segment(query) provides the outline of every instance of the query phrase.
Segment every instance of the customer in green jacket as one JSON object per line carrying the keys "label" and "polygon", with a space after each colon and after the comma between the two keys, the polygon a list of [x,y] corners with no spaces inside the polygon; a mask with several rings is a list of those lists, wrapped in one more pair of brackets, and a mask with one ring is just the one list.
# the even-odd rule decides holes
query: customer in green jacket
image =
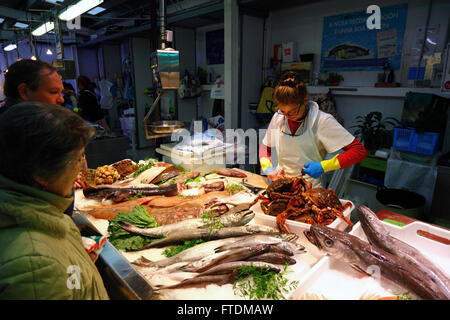
{"label": "customer in green jacket", "polygon": [[84,249],[79,230],[71,218],[63,213],[73,200],[71,196],[73,184],[84,161],[84,148],[94,134],[93,129],[79,116],[65,108],[57,108],[53,105],[35,102],[23,102],[12,107],[0,115],[0,177],[0,299],[109,299],[101,277],[94,263]]}

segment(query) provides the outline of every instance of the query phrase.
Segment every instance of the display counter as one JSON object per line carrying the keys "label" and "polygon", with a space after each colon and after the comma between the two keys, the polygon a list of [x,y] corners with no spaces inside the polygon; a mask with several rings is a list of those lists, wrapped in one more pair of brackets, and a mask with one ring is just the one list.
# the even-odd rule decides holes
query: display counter
{"label": "display counter", "polygon": [[[116,300],[147,300],[152,299],[153,291],[150,285],[112,245],[107,240],[99,257],[95,263],[101,275],[106,288],[111,299]],[[72,217],[75,223],[80,230],[82,236],[102,235],[89,220],[82,214],[78,210],[74,210]]]}

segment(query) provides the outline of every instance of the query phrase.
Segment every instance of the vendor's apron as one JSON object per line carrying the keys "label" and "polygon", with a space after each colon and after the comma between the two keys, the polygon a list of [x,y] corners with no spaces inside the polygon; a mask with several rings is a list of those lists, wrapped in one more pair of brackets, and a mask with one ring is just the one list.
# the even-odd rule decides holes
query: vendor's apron
{"label": "vendor's apron", "polygon": [[[288,135],[282,132],[290,133],[289,126],[285,117],[282,126],[276,135],[275,143],[278,154],[278,163],[277,170],[284,170],[288,176],[296,176],[300,174],[301,170],[305,163],[314,161],[319,162],[323,160],[317,144],[318,112],[318,106],[314,103],[310,102],[308,115],[303,123],[298,129],[295,136]],[[306,174],[304,177],[309,184],[311,182],[313,187],[321,187],[321,178],[315,179]]]}

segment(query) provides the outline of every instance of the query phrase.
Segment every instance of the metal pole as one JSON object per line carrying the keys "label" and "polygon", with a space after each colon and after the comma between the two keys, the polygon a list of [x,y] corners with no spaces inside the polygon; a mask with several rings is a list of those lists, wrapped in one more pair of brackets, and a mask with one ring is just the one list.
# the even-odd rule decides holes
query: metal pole
{"label": "metal pole", "polygon": [[161,45],[161,49],[165,49],[165,26],[165,5],[164,0],[160,0],[160,29]]}
{"label": "metal pole", "polygon": [[429,23],[431,13],[432,5],[432,0],[429,1],[428,11],[425,28],[424,31],[424,35],[422,44],[420,54],[419,60],[416,72],[415,79],[416,80],[418,79],[420,68],[423,58],[423,54],[426,40],[427,38],[427,34]]}

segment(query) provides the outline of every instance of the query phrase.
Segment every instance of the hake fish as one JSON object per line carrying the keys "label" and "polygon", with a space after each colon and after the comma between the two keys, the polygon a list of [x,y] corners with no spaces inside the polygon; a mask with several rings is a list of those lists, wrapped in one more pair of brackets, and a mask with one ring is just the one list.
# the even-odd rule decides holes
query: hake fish
{"label": "hake fish", "polygon": [[450,280],[444,271],[443,271],[436,265],[421,253],[419,250],[396,238],[391,236],[377,217],[374,212],[365,206],[360,206],[358,209],[359,220],[364,231],[370,243],[375,246],[405,260],[407,262],[421,270],[429,279],[434,285],[433,287],[447,297],[445,298],[450,300]]}
{"label": "hake fish", "polygon": [[216,275],[208,275],[190,278],[184,280],[179,283],[173,285],[165,286],[159,286],[158,288],[154,288],[154,290],[176,289],[197,288],[203,288],[210,284],[214,284],[219,286],[227,284],[232,282],[237,274],[232,272],[232,273]]}
{"label": "hake fish", "polygon": [[235,248],[255,245],[258,244],[279,244],[285,241],[292,241],[298,238],[298,235],[291,233],[282,233],[284,234],[270,236],[266,235],[254,235],[243,237],[236,239],[236,241],[217,247],[215,251],[218,252]]}
{"label": "hake fish", "polygon": [[282,265],[286,264],[291,265],[296,264],[296,260],[293,258],[287,255],[277,252],[267,252],[262,254],[253,256],[245,260],[250,261],[265,262],[277,265],[277,264]]}
{"label": "hake fish", "polygon": [[[160,238],[166,236],[171,233],[174,232],[187,229],[206,228],[209,221],[201,218],[195,218],[191,219],[188,219],[175,223],[152,228],[140,228],[126,221],[119,221],[118,225],[128,232],[154,238]],[[249,210],[237,212],[233,211],[224,214],[218,217],[218,221],[225,227],[240,226],[245,225],[253,219],[255,213]]]}
{"label": "hake fish", "polygon": [[217,256],[212,258],[208,257],[204,259],[197,261],[192,262],[182,267],[181,266],[181,270],[188,272],[195,272],[200,273],[206,271],[215,266],[223,263],[237,261],[245,260],[254,256],[266,253],[270,250],[269,249],[270,245],[266,244],[259,244],[249,247],[244,247],[232,249],[227,252],[223,252],[216,254]]}
{"label": "hake fish", "polygon": [[[209,241],[196,245],[177,254],[171,257],[155,261],[151,261],[142,257],[132,263],[144,267],[152,267],[161,268],[181,262],[186,262],[186,263],[200,260],[204,258],[213,256],[215,253],[227,251],[228,249],[219,249],[220,248],[225,248],[228,244],[232,245],[229,249],[234,248],[250,245],[267,243],[268,244],[273,244],[268,251],[284,253],[283,254],[292,256],[296,252],[303,249],[304,247],[286,241],[297,235],[291,234],[280,234],[278,235],[253,235],[238,237],[234,237]],[[240,244],[235,247],[234,244]]]}
{"label": "hake fish", "polygon": [[195,276],[195,278],[200,277],[211,275],[229,274],[235,271],[236,269],[244,266],[262,268],[268,268],[269,271],[273,271],[279,274],[283,269],[274,264],[264,262],[256,261],[232,261],[234,262],[229,262],[218,265],[214,267]]}
{"label": "hake fish", "polygon": [[166,238],[149,243],[139,250],[143,250],[148,248],[161,247],[173,244],[183,243],[185,241],[196,239],[212,240],[233,237],[262,233],[267,234],[277,234],[279,233],[277,229],[271,227],[260,225],[244,225],[246,226],[228,227],[211,230],[207,228],[196,228],[180,230],[178,231],[169,233]]}
{"label": "hake fish", "polygon": [[377,266],[380,269],[381,275],[405,288],[413,292],[423,299],[442,300],[446,299],[446,295],[436,289],[435,284],[420,270],[416,267],[409,264],[403,259],[375,247],[357,237],[341,231],[318,225],[312,225],[309,231],[305,231],[304,233],[309,241],[320,249],[325,251],[332,257],[348,263],[355,269],[364,273],[368,274],[369,267]]}

